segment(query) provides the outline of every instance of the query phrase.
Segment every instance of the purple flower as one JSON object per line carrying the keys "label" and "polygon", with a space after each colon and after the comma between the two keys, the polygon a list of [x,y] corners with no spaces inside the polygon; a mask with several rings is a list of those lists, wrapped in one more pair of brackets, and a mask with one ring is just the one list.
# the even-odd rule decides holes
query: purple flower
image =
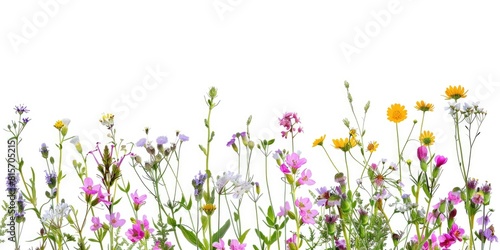
{"label": "purple flower", "polygon": [[145,204],[145,200],[147,199],[147,195],[145,194],[139,196],[136,189],[136,191],[135,192],[130,194],[131,197],[133,201],[134,205],[136,208],[137,211],[138,209],[141,205]]}
{"label": "purple flower", "polygon": [[140,139],[136,142],[136,146],[138,147],[142,147],[145,146],[146,142],[146,138],[142,138]]}
{"label": "purple flower", "polygon": [[479,225],[481,226],[485,225],[484,226],[488,225],[490,221],[489,216],[485,215],[487,216],[482,216],[480,217],[476,220]]}
{"label": "purple flower", "polygon": [[45,177],[46,183],[50,188],[54,188],[56,185],[57,176],[55,172],[49,172],[45,171],[46,175]]}
{"label": "purple flower", "polygon": [[494,235],[494,229],[492,224],[491,226],[487,228],[483,231],[481,228],[479,231],[479,235],[483,237],[487,240],[491,242],[496,241],[494,242],[498,242],[498,239],[496,235]]}
{"label": "purple flower", "polygon": [[6,192],[7,190],[9,194],[13,194],[17,192],[18,190],[17,185],[20,179],[19,174],[20,173],[15,173],[17,174],[9,174],[6,178],[6,185],[7,187]]}
{"label": "purple flower", "polygon": [[336,239],[335,241],[335,245],[337,249],[342,250],[348,249],[346,247],[346,243],[344,239]]}
{"label": "purple flower", "polygon": [[99,229],[103,226],[101,222],[100,224],[100,220],[99,217],[92,217],[91,222],[93,223],[90,228],[92,230],[90,231],[95,231]]}
{"label": "purple flower", "polygon": [[167,143],[168,142],[168,138],[165,136],[160,136],[158,137],[157,137],[156,141],[158,145],[162,145]]}
{"label": "purple flower", "polygon": [[22,115],[24,113],[28,113],[30,110],[27,109],[27,106],[21,105],[16,105],[14,109],[17,114]]}
{"label": "purple flower", "polygon": [[185,142],[189,140],[189,137],[183,134],[179,134],[179,139],[181,142]]}
{"label": "purple flower", "polygon": [[306,163],[308,161],[304,158],[300,158],[300,157],[297,153],[293,153],[286,156],[286,164],[291,168],[296,170]]}
{"label": "purple flower", "polygon": [[27,124],[31,119],[29,117],[25,117],[24,118],[23,117],[21,121],[23,124]]}
{"label": "purple flower", "polygon": [[439,168],[447,162],[448,158],[445,157],[440,155],[437,155],[435,158],[435,167],[438,168]]}

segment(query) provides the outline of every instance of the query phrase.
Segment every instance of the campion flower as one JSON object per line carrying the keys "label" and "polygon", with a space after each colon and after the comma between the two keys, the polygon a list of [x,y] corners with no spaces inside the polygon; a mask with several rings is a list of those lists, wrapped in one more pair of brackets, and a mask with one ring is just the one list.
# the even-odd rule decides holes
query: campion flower
{"label": "campion flower", "polygon": [[105,217],[109,222],[112,227],[116,228],[120,227],[124,225],[126,221],[125,219],[120,219],[120,213],[118,212],[115,213],[107,214],[106,213]]}
{"label": "campion flower", "polygon": [[214,242],[212,245],[212,247],[213,247],[217,250],[225,250],[225,243],[223,239],[221,237],[218,242]]}
{"label": "campion flower", "polygon": [[102,203],[107,206],[111,205],[111,203],[108,199],[108,198],[110,195],[110,194],[102,192],[102,188],[100,184],[99,185],[99,186],[97,194],[97,201],[101,203]]}
{"label": "campion flower", "polygon": [[137,192],[137,190],[135,190],[135,192],[130,194],[131,197],[133,201],[134,208],[136,211],[139,210],[140,207],[146,203],[145,200],[147,199],[147,195],[145,194],[139,196]]}
{"label": "campion flower", "polygon": [[434,144],[435,140],[435,137],[433,133],[429,131],[424,131],[420,134],[419,139],[421,143],[422,144],[426,146],[430,146]]}
{"label": "campion flower", "polygon": [[401,105],[398,103],[394,104],[392,104],[387,110],[387,118],[388,120],[397,124],[403,121],[407,118],[407,110],[406,110],[404,105]]}
{"label": "campion flower", "polygon": [[430,103],[427,103],[422,100],[421,101],[417,101],[416,104],[415,108],[420,111],[426,112],[429,111],[431,112],[434,111],[434,105]]}
{"label": "campion flower", "polygon": [[92,220],[91,218],[92,225],[90,227],[91,231],[95,231],[99,229],[103,226],[101,222],[100,221],[99,217],[92,217]]}
{"label": "campion flower", "polygon": [[280,212],[277,213],[278,218],[279,217],[286,216],[288,212],[291,208],[289,203],[287,200],[284,205],[285,206],[280,206]]}
{"label": "campion flower", "polygon": [[377,149],[379,145],[376,141],[371,141],[373,142],[369,142],[366,150],[371,153],[374,153]]}
{"label": "campion flower", "polygon": [[498,238],[497,237],[494,233],[494,229],[493,225],[491,225],[484,230],[480,228],[478,233],[481,239],[482,237],[483,241],[486,240],[487,240],[491,242],[498,242]]}
{"label": "campion flower", "polygon": [[287,250],[294,249],[298,249],[297,244],[298,243],[297,240],[297,235],[294,233],[291,237],[286,240]]}
{"label": "campion flower", "polygon": [[434,159],[435,159],[435,167],[438,168],[439,168],[447,162],[448,158],[441,155],[437,155]]}
{"label": "campion flower", "polygon": [[464,229],[459,227],[456,223],[453,223],[453,224],[448,234],[455,238],[456,240],[461,241],[463,240],[462,237],[465,233],[465,231]]}
{"label": "campion flower", "polygon": [[305,170],[301,172],[301,176],[297,181],[299,185],[308,185],[310,186],[315,184],[316,183],[315,181],[311,179],[312,174],[311,170],[307,169],[305,169]]}
{"label": "campion flower", "polygon": [[448,201],[450,201],[453,205],[457,205],[458,204],[462,201],[461,197],[460,192],[450,191],[448,194]]}
{"label": "campion flower", "polygon": [[230,242],[230,250],[245,250],[246,244],[247,243],[241,243],[236,239],[232,239]]}
{"label": "campion flower", "polygon": [[286,160],[285,161],[288,166],[289,167],[290,167],[293,173],[303,165],[308,162],[306,158],[300,158],[300,155],[296,153],[293,153],[286,156]]}
{"label": "campion flower", "polygon": [[469,91],[465,91],[464,87],[460,85],[456,86],[450,86],[446,88],[445,93],[445,99],[447,100],[454,99],[455,101],[461,98],[463,98],[467,97],[467,92]]}
{"label": "campion flower", "polygon": [[327,136],[325,135],[324,135],[320,137],[316,139],[315,139],[312,146],[314,147],[320,145],[318,146],[322,146],[325,138]]}

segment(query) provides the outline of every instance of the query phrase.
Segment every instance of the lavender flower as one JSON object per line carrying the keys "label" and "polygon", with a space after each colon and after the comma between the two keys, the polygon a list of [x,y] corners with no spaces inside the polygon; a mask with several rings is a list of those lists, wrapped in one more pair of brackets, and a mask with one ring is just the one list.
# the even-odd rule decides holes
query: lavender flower
{"label": "lavender flower", "polygon": [[16,105],[14,109],[17,114],[22,115],[24,113],[28,113],[30,110],[27,109],[27,106],[21,105]]}

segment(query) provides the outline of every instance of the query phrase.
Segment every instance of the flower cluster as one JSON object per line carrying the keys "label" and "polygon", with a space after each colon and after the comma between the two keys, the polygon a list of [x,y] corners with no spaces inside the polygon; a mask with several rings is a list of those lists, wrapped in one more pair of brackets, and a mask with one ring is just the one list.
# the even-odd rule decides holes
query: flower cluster
{"label": "flower cluster", "polygon": [[[190,138],[176,130],[172,136],[165,132],[153,137],[153,129],[144,128],[145,136],[129,140],[119,139],[114,114],[105,113],[97,120],[106,131],[109,141],[99,141],[93,150],[85,150],[77,135],[71,135],[70,119],[60,119],[50,126],[57,136],[54,144],[42,142],[37,154],[46,169],[26,168],[20,149],[21,135],[31,120],[25,115],[30,112],[24,104],[14,107],[17,119],[8,125],[6,131],[10,133],[9,146],[14,153],[9,154],[9,174],[5,181],[9,201],[4,220],[12,218],[15,248],[33,243],[40,249],[143,249],[166,250],[195,248],[204,250],[283,249],[402,249],[411,250],[430,249],[489,249],[498,241],[493,222],[492,183],[473,177],[474,164],[472,153],[487,113],[478,103],[464,102],[468,92],[463,86],[450,86],[444,90],[448,119],[452,121],[453,145],[445,148],[438,134],[423,121],[439,106],[422,100],[416,101],[414,108],[421,117],[407,123],[412,114],[403,103],[391,103],[383,115],[387,120],[383,126],[394,130],[392,138],[394,145],[383,140],[392,136],[373,133],[366,124],[370,101],[363,108],[361,119],[356,110],[348,82],[344,82],[352,117],[342,119],[346,131],[336,130],[331,140],[323,133],[312,141],[312,148],[321,150],[331,168],[319,164],[300,151],[297,137],[305,134],[301,119],[296,112],[286,112],[276,120],[281,132],[276,139],[258,139],[253,137],[250,115],[245,128],[231,134],[222,155],[238,165],[222,171],[212,162],[215,132],[212,125],[212,113],[219,104],[217,88],[210,88],[205,98],[207,116],[204,120],[206,135],[197,146],[198,154],[189,152],[187,157],[200,158],[204,165],[184,167],[181,157]],[[72,169],[68,170],[62,156],[72,149],[80,158],[72,160]],[[442,181],[455,170],[461,177],[448,188]],[[37,226],[38,234],[22,234],[27,221]],[[381,148],[392,150],[391,158],[377,158]],[[37,196],[38,179],[43,179],[45,197]],[[456,154],[448,154],[447,148],[456,148]],[[318,177],[332,176],[326,183]],[[187,171],[190,181],[183,181]],[[74,147],[65,147],[69,141]]]}

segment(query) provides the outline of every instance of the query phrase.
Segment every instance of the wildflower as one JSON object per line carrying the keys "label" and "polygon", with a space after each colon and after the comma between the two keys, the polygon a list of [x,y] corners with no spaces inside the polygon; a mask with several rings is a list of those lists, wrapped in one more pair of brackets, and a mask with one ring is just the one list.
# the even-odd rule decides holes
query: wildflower
{"label": "wildflower", "polygon": [[434,144],[435,140],[435,137],[433,133],[429,131],[424,131],[420,134],[419,139],[421,143],[422,144],[426,146],[430,146]]}
{"label": "wildflower", "polygon": [[480,192],[476,192],[472,197],[471,200],[474,204],[479,205],[485,204],[484,203],[484,193],[483,195],[482,191],[478,191]]}
{"label": "wildflower", "polygon": [[97,186],[99,186],[97,194],[97,200],[98,204],[100,202],[108,206],[111,205],[111,202],[106,198],[110,196],[110,194],[104,193],[102,192],[102,188],[100,184]]}
{"label": "wildflower", "polygon": [[101,222],[100,224],[100,220],[99,217],[92,217],[91,222],[93,223],[90,227],[91,231],[95,231],[99,229],[103,226]]}
{"label": "wildflower", "polygon": [[288,211],[290,211],[290,205],[288,201],[286,201],[283,208],[283,206],[280,206],[280,212],[277,213],[278,218],[279,217],[287,215]]}
{"label": "wildflower", "polygon": [[[160,250],[164,248],[161,247],[161,243],[160,241],[156,241],[155,245],[153,246],[153,250]],[[164,245],[166,246],[166,249],[172,249],[172,247],[173,247],[171,242],[167,241]]]}
{"label": "wildflower", "polygon": [[438,168],[439,168],[447,162],[448,158],[441,155],[437,155],[435,158],[435,167]]}
{"label": "wildflower", "polygon": [[182,143],[183,142],[189,141],[189,137],[183,134],[179,134],[179,139]]}
{"label": "wildflower", "polygon": [[[194,195],[196,200],[199,201],[200,201],[202,197],[203,187],[205,181],[207,177],[207,174],[201,174],[201,171],[199,171],[199,172],[194,178],[192,181],[192,184],[194,188]],[[221,190],[219,189],[218,189],[219,191]]]}
{"label": "wildflower", "polygon": [[150,234],[154,232],[154,229],[150,228],[149,227],[149,223],[147,219],[146,215],[143,215],[143,219],[141,220],[135,220],[135,222],[129,230],[125,233],[128,238],[134,243],[139,241],[143,239],[143,238],[148,239]]}
{"label": "wildflower", "polygon": [[456,240],[461,241],[462,241],[462,236],[464,235],[465,231],[464,229],[459,227],[456,223],[453,223],[453,224],[449,232],[449,236],[450,235],[456,239]]}
{"label": "wildflower", "polygon": [[82,153],[82,146],[81,144],[78,136],[73,137],[70,141],[70,143],[72,143],[80,154]]}
{"label": "wildflower", "polygon": [[61,120],[57,120],[55,124],[54,125],[55,128],[59,130],[61,130],[61,129],[64,125],[64,124]]}
{"label": "wildflower", "polygon": [[45,177],[46,183],[50,188],[54,188],[55,187],[57,183],[56,184],[57,177],[56,173],[52,171],[53,172],[49,172],[45,171],[46,175]]}
{"label": "wildflower", "polygon": [[232,239],[230,242],[230,250],[245,250],[246,245],[245,243],[241,243],[237,240],[236,239]]}
{"label": "wildflower", "polygon": [[136,146],[138,147],[142,147],[146,145],[147,140],[146,138],[142,138],[140,139],[136,142]]}
{"label": "wildflower", "polygon": [[452,245],[456,242],[456,239],[451,235],[447,233],[444,234],[439,236],[438,238],[440,243],[439,242],[440,247],[444,247],[448,249]]}
{"label": "wildflower", "polygon": [[101,119],[98,121],[104,126],[108,128],[106,129],[112,129],[112,128],[114,125],[114,115],[110,113],[106,113],[108,114],[103,114]]}
{"label": "wildflower", "polygon": [[21,121],[22,124],[26,125],[31,119],[28,117],[23,117]]}
{"label": "wildflower", "polygon": [[6,191],[10,194],[14,194],[18,191],[17,184],[18,184],[20,180],[19,173],[14,173],[16,174],[9,174],[6,178],[6,184],[7,188]]}
{"label": "wildflower", "polygon": [[423,161],[427,161],[427,157],[428,151],[426,146],[420,146],[417,150],[417,155],[418,159],[422,162]]}
{"label": "wildflower", "polygon": [[404,106],[397,103],[396,104],[392,104],[387,110],[387,119],[392,122],[396,123],[396,124],[403,121],[407,118],[407,111]]}
{"label": "wildflower", "polygon": [[160,136],[158,137],[157,137],[156,141],[158,145],[162,145],[167,143],[168,142],[168,138],[165,136]]}
{"label": "wildflower", "polygon": [[458,204],[462,201],[461,199],[460,192],[450,191],[448,194],[448,201],[450,201],[453,205],[457,205]]}
{"label": "wildflower", "polygon": [[305,158],[300,158],[300,157],[297,153],[293,153],[286,156],[286,164],[291,168],[293,173],[295,173],[295,171],[307,162],[307,159]]}
{"label": "wildflower", "polygon": [[310,186],[315,184],[316,182],[314,180],[310,179],[312,175],[311,170],[307,169],[304,169],[306,170],[302,171],[301,176],[298,180],[298,184],[301,185],[310,185]]}
{"label": "wildflower", "polygon": [[208,215],[209,215],[209,216],[213,214],[216,209],[216,206],[213,204],[207,203],[209,204],[206,204],[202,206],[202,210]]}
{"label": "wildflower", "polygon": [[494,242],[492,241],[498,242],[498,238],[497,237],[494,233],[494,228],[492,224],[491,226],[490,226],[484,230],[482,229],[480,229],[478,233],[479,233],[480,238],[484,241],[485,240],[489,240],[487,241]]}
{"label": "wildflower", "polygon": [[298,249],[297,242],[297,235],[294,233],[290,238],[286,240],[287,248],[287,249],[292,250]]}
{"label": "wildflower", "polygon": [[49,149],[48,151],[48,146],[44,143],[42,143],[40,148],[39,150],[42,155],[43,158],[47,159],[48,157]]}
{"label": "wildflower", "polygon": [[59,226],[59,228],[62,224],[62,219],[68,216],[71,208],[64,201],[56,205],[56,207],[51,206],[49,210],[46,211],[42,217],[42,222],[46,223],[50,225]]}
{"label": "wildflower", "polygon": [[465,91],[464,87],[460,85],[456,86],[449,86],[445,91],[445,99],[447,100],[451,99],[458,100],[458,99],[467,97],[467,91]]}
{"label": "wildflower", "polygon": [[333,143],[335,148],[340,149],[345,152],[349,151],[351,148],[357,145],[356,139],[353,137],[349,138],[345,138],[333,139],[332,140]]}
{"label": "wildflower", "polygon": [[489,216],[486,215],[484,216],[479,217],[476,221],[480,226],[485,226],[489,224],[490,222]]}
{"label": "wildflower", "polygon": [[106,219],[109,221],[110,225],[116,228],[123,226],[125,223],[126,222],[125,219],[120,219],[120,213],[118,212],[114,213],[113,213],[105,215]]}
{"label": "wildflower", "polygon": [[249,192],[252,188],[252,186],[251,182],[245,181],[241,182],[239,182],[235,184],[233,191],[233,198],[237,199],[241,199],[245,193]]}
{"label": "wildflower", "polygon": [[85,192],[86,195],[92,195],[98,193],[98,192],[100,189],[100,185],[93,185],[93,181],[92,178],[88,177],[84,179],[84,186],[80,188]]}
{"label": "wildflower", "polygon": [[434,109],[434,105],[430,103],[426,103],[422,100],[423,101],[417,101],[416,104],[415,108],[418,110],[425,112],[428,111],[432,112]]}
{"label": "wildflower", "polygon": [[288,112],[284,114],[282,118],[279,118],[279,124],[285,128],[285,129],[286,130],[281,132],[283,138],[287,138],[288,134],[288,133],[292,133],[292,137],[299,133],[303,132],[303,128],[300,126],[297,128],[293,126],[298,125],[300,125],[300,120],[296,113],[295,113]]}
{"label": "wildflower", "polygon": [[21,105],[16,105],[14,109],[16,114],[22,115],[24,113],[28,113],[30,110],[27,109],[27,106]]}
{"label": "wildflower", "polygon": [[318,145],[321,146],[323,145],[324,140],[326,136],[327,135],[324,135],[314,140],[313,145],[313,147],[318,146]]}
{"label": "wildflower", "polygon": [[213,247],[217,249],[215,250],[225,250],[225,243],[221,237],[218,242],[214,242],[212,246]]}
{"label": "wildflower", "polygon": [[367,147],[367,151],[371,153],[375,152],[377,149],[379,145],[376,141],[372,141],[374,142],[369,142],[368,146]]}
{"label": "wildflower", "polygon": [[341,250],[345,250],[347,249],[345,239],[336,239],[335,241],[335,245],[337,249]]}
{"label": "wildflower", "polygon": [[134,204],[134,208],[136,211],[139,210],[140,206],[144,205],[146,203],[145,201],[147,197],[146,193],[140,196],[138,195],[137,190],[135,192],[130,194],[130,195],[132,199]]}

